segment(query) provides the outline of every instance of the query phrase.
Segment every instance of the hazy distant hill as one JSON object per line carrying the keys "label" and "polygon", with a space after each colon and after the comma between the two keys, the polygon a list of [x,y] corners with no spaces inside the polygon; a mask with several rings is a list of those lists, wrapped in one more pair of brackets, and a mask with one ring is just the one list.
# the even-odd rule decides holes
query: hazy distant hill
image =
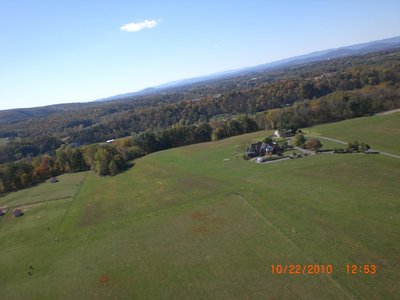
{"label": "hazy distant hill", "polygon": [[244,75],[256,71],[262,71],[295,65],[304,64],[324,60],[337,58],[346,56],[359,55],[398,48],[400,48],[400,36],[391,38],[369,42],[320,51],[313,52],[305,55],[302,55],[256,66],[221,72],[216,73],[205,76],[179,80],[170,82],[154,87],[147,88],[140,91],[118,95],[97,100],[98,101],[120,100],[129,97],[146,95],[161,92],[166,89],[181,87],[187,85],[215,79],[220,79],[237,75]]}
{"label": "hazy distant hill", "polygon": [[400,36],[392,38],[365,43],[325,50],[321,51],[313,52],[309,54],[298,56],[271,63],[260,65],[247,70],[260,69],[265,69],[271,67],[279,67],[297,64],[301,64],[324,60],[342,57],[344,56],[359,55],[380,51],[392,49],[400,47]]}
{"label": "hazy distant hill", "polygon": [[97,106],[98,104],[91,102],[86,103],[73,103],[59,104],[40,107],[28,108],[23,108],[4,110],[0,110],[0,123],[13,122],[24,120],[29,118],[40,117],[45,117],[50,115],[56,113],[79,110],[91,107]]}

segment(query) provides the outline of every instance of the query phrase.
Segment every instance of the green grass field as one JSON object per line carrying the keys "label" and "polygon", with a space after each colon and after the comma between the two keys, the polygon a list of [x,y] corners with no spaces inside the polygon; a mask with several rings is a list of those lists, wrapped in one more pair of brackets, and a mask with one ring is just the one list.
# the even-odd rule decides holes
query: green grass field
{"label": "green grass field", "polygon": [[324,136],[348,142],[358,141],[370,144],[374,148],[397,155],[400,155],[400,111],[392,114],[383,116],[376,116],[353,119],[334,123],[321,125],[305,130],[306,133],[318,136]]}
{"label": "green grass field", "polygon": [[83,182],[86,175],[85,173],[77,173],[73,174],[65,174],[57,178],[63,183],[60,185],[57,183],[51,183],[48,180],[47,182],[34,187],[18,191],[10,194],[5,197],[0,198],[0,207],[5,206],[10,206],[14,207],[26,204],[31,204],[35,203],[72,198],[77,194],[79,188]]}
{"label": "green grass field", "polygon": [[336,148],[346,148],[346,145],[341,144],[333,141],[321,138],[318,139],[322,142],[322,146],[321,150],[334,150]]}
{"label": "green grass field", "polygon": [[[31,204],[23,206],[25,215],[15,219],[10,212],[0,218],[0,298],[9,299],[301,299],[394,299],[400,294],[398,279],[400,264],[400,204],[398,182],[400,175],[400,160],[382,155],[320,155],[270,164],[258,164],[235,157],[249,141],[265,138],[271,132],[258,132],[215,142],[200,144],[158,152],[136,160],[133,168],[114,177],[101,178],[90,172],[60,176],[57,184],[47,183],[0,198],[1,205]],[[306,275],[272,274],[271,264],[332,264],[333,274]],[[376,148],[390,151],[396,128],[391,128],[392,121],[377,122],[375,126],[388,135],[389,143],[382,139],[370,143]],[[346,274],[345,264],[376,264],[377,275]],[[334,123],[310,129],[326,136],[340,139],[344,126],[334,131]],[[348,131],[376,120],[372,118],[347,121]],[[359,140],[367,142],[369,131],[366,136],[360,136]],[[391,120],[393,115],[382,117]]]}

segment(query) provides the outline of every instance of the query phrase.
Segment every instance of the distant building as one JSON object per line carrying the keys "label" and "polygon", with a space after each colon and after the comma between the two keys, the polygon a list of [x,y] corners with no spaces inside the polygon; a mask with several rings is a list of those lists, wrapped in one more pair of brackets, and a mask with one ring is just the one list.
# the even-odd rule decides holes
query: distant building
{"label": "distant building", "polygon": [[116,140],[113,139],[110,139],[110,140],[105,141],[108,143],[112,143]]}
{"label": "distant building", "polygon": [[263,156],[266,154],[266,150],[267,144],[264,142],[257,141],[259,142],[251,144],[246,150],[245,155],[248,158],[259,156]]}
{"label": "distant building", "polygon": [[257,143],[254,143],[250,145],[251,146],[247,148],[245,152],[245,156],[246,158],[250,158],[260,156],[265,156],[266,154],[270,155],[274,154],[278,154],[282,152],[281,148],[278,144],[274,142],[270,143],[262,142],[258,141]]}
{"label": "distant building", "polygon": [[274,130],[276,131],[274,133],[275,137],[279,138],[290,137],[294,135],[291,129],[278,129],[280,130]]}
{"label": "distant building", "polygon": [[16,208],[13,212],[13,214],[15,217],[19,217],[23,215],[23,213],[21,209],[20,208]]}
{"label": "distant building", "polygon": [[379,154],[379,151],[377,151],[372,149],[368,149],[363,152],[366,154]]}

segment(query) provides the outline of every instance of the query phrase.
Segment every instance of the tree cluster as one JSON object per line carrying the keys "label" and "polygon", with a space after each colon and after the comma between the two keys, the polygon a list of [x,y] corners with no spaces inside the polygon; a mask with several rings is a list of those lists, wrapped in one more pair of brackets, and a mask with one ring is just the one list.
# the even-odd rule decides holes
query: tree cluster
{"label": "tree cluster", "polygon": [[33,137],[22,139],[9,138],[7,144],[3,145],[0,145],[0,164],[1,164],[18,160],[25,158],[34,157],[39,155],[44,154],[54,155],[56,149],[61,146],[63,142],[59,139],[55,137],[47,136],[37,136]]}
{"label": "tree cluster", "polygon": [[143,151],[143,153],[150,153],[161,150],[197,143],[205,142],[213,140],[217,140],[245,133],[259,130],[257,124],[249,117],[245,115],[241,115],[234,119],[217,121],[203,123],[196,125],[183,126],[183,125],[174,126],[167,129],[153,132],[151,131],[141,133],[134,136],[133,140],[133,144]]}
{"label": "tree cluster", "polygon": [[327,96],[308,101],[300,101],[288,107],[269,110],[255,117],[259,127],[274,129],[294,129],[308,127],[320,124],[339,121],[351,118],[369,115],[382,111],[388,110],[400,107],[400,86],[379,86],[371,87],[350,91],[340,91],[332,93]]}
{"label": "tree cluster", "polygon": [[353,141],[355,142],[348,143],[347,152],[351,153],[356,152],[364,152],[370,149],[371,148],[370,145],[362,142],[360,143],[357,141]]}

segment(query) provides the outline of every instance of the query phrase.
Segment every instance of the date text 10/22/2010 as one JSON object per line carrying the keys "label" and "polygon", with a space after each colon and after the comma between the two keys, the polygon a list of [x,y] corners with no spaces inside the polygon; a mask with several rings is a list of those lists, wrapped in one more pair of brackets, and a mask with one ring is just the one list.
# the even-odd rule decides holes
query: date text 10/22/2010
{"label": "date text 10/22/2010", "polygon": [[[272,274],[283,275],[281,274],[296,275],[313,275],[324,274],[331,275],[334,271],[334,267],[330,264],[271,264],[271,270]],[[344,270],[346,274],[355,275],[360,274],[371,275],[375,275],[377,272],[377,268],[375,264],[363,264],[359,265],[353,264],[346,264],[342,270]]]}

